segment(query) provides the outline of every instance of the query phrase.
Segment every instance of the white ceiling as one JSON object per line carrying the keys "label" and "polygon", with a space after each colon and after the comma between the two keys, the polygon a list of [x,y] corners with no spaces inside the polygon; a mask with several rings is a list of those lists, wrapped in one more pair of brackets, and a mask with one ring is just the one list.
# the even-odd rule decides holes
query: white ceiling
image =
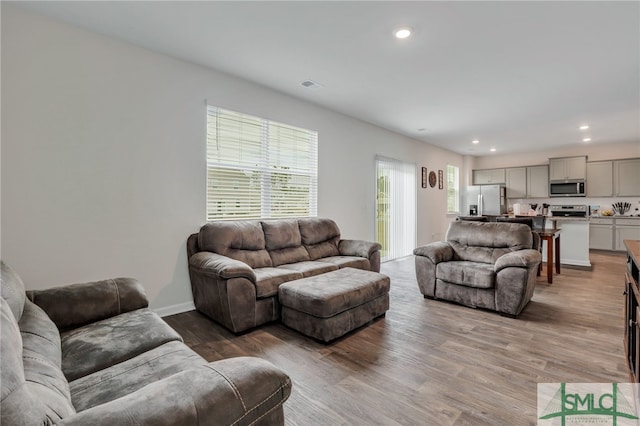
{"label": "white ceiling", "polygon": [[[500,153],[512,153],[583,144],[582,137],[590,136],[593,143],[640,142],[640,2],[591,1],[581,2],[402,2],[396,1],[240,2],[66,2],[49,1],[19,3],[21,7],[149,49],[226,72],[417,139],[464,154],[487,155],[492,146]],[[401,41],[391,37],[394,28],[407,25],[414,29],[413,37]],[[324,85],[319,89],[307,89],[300,84],[308,78]],[[586,133],[577,129],[583,122],[592,126]],[[471,139],[480,139],[480,144],[472,146]]]}

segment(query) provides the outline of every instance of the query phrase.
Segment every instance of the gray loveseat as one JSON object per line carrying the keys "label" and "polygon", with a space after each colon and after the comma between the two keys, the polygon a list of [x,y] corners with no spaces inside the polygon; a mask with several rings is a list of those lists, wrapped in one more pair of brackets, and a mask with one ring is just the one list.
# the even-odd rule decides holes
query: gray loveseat
{"label": "gray loveseat", "polygon": [[198,233],[193,234],[188,238],[187,245],[190,279],[196,309],[232,331],[238,333],[280,318],[280,306],[278,300],[278,286],[283,283],[347,267],[380,272],[380,247],[379,243],[341,239],[339,228],[333,220],[318,218],[301,218],[297,219],[235,221],[218,221],[205,224]]}
{"label": "gray loveseat", "polygon": [[541,259],[540,251],[532,249],[535,236],[527,225],[515,223],[488,223],[459,221],[451,223],[444,242],[438,242],[419,247],[414,250],[417,281],[421,292],[427,298],[442,299],[470,306],[491,309],[508,316],[517,316],[532,298],[535,286],[536,275]]}
{"label": "gray loveseat", "polygon": [[1,388],[0,423],[4,425],[201,425],[284,425],[283,404],[291,392],[291,381],[287,375],[266,361],[257,358],[239,357],[208,363],[184,344],[179,335],[147,307],[147,299],[141,286],[135,280],[122,278],[35,291],[26,292],[22,282],[13,270],[2,262],[1,299]]}

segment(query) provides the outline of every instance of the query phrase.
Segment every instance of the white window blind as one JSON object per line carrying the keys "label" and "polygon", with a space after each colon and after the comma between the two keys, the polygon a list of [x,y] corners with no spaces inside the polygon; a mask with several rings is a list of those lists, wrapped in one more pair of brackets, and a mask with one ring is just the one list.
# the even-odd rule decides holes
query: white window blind
{"label": "white window blind", "polygon": [[207,106],[207,220],[276,218],[295,217],[312,217],[317,215],[317,132],[215,107]]}
{"label": "white window blind", "polygon": [[460,211],[459,204],[459,169],[455,166],[447,165],[447,207],[448,213],[457,213]]}
{"label": "white window blind", "polygon": [[376,239],[382,246],[381,257],[384,261],[410,255],[415,247],[416,235],[416,165],[392,159],[377,156],[375,161],[376,165],[377,194],[376,213],[377,218]]}

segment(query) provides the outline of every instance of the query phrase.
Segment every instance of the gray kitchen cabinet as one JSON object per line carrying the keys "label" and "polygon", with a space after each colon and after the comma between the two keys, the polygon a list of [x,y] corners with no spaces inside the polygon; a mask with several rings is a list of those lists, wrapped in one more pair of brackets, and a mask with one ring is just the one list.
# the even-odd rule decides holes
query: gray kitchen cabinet
{"label": "gray kitchen cabinet", "polygon": [[549,182],[549,168],[545,165],[540,166],[533,166],[527,167],[527,197],[532,198],[548,198]]}
{"label": "gray kitchen cabinet", "polygon": [[591,218],[589,229],[589,248],[591,249],[612,250],[614,246],[614,219],[601,219]]}
{"label": "gray kitchen cabinet", "polygon": [[578,156],[574,157],[549,158],[549,179],[552,181],[579,179],[586,179],[586,156]]}
{"label": "gray kitchen cabinet", "polygon": [[588,162],[586,166],[587,175],[586,180],[586,184],[587,196],[597,197],[596,196],[608,197],[613,196],[613,161],[600,161],[598,162]]}
{"label": "gray kitchen cabinet", "polygon": [[635,159],[619,160],[613,161],[614,183],[614,196],[640,196],[640,158]]}
{"label": "gray kitchen cabinet", "polygon": [[519,167],[517,168],[506,168],[506,182],[507,198],[515,199],[516,198],[525,198],[527,195],[527,167]]}
{"label": "gray kitchen cabinet", "polygon": [[626,248],[624,244],[624,240],[640,240],[640,219],[616,217],[615,222],[615,243],[614,250],[619,251],[626,251]]}
{"label": "gray kitchen cabinet", "polygon": [[589,249],[596,249],[620,251],[625,251],[626,249],[623,242],[625,239],[640,240],[640,219],[627,217],[616,217],[612,218],[591,218],[589,229]]}
{"label": "gray kitchen cabinet", "polygon": [[505,184],[506,181],[505,170],[503,167],[498,169],[473,170],[472,174],[473,176],[473,185],[494,184]]}

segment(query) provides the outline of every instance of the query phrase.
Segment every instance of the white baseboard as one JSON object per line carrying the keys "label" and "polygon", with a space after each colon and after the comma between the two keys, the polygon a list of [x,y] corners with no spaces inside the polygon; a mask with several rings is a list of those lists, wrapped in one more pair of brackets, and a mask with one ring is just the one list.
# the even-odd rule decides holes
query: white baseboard
{"label": "white baseboard", "polygon": [[155,309],[151,309],[161,317],[172,315],[193,310],[195,310],[195,306],[193,301],[189,301],[191,302],[186,302],[169,306],[164,307]]}
{"label": "white baseboard", "polygon": [[584,267],[591,268],[592,266],[589,260],[586,261],[577,259],[562,259],[561,264],[562,266],[567,265]]}

